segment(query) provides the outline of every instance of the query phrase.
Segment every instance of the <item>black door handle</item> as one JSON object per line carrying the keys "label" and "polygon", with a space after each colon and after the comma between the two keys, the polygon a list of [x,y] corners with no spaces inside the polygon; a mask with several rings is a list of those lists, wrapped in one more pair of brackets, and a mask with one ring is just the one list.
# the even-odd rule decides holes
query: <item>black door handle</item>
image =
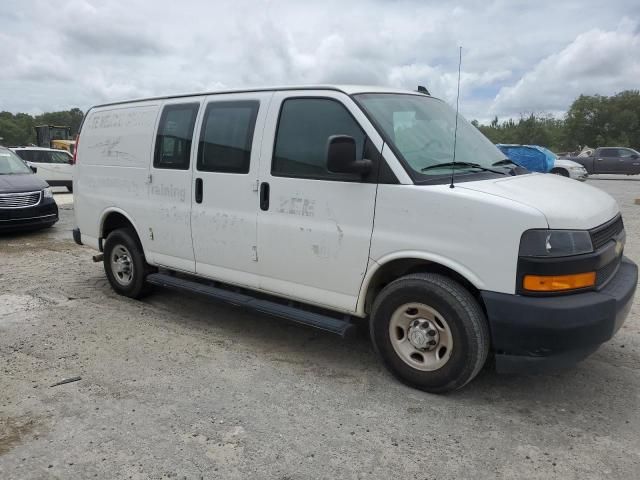
{"label": "black door handle", "polygon": [[203,182],[201,178],[197,178],[195,182],[195,199],[196,203],[202,203],[203,197]]}
{"label": "black door handle", "polygon": [[269,209],[269,199],[270,187],[268,183],[266,182],[262,182],[260,186],[260,206],[261,210],[266,211]]}

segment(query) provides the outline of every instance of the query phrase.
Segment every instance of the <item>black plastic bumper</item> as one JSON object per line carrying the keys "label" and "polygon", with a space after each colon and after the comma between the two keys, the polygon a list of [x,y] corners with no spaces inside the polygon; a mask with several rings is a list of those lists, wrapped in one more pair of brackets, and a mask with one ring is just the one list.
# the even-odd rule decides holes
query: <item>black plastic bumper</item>
{"label": "black plastic bumper", "polygon": [[12,209],[0,209],[0,232],[7,232],[36,229],[50,226],[58,221],[58,209],[57,205],[53,199],[45,199],[39,204],[32,207]]}
{"label": "black plastic bumper", "polygon": [[503,373],[540,371],[571,365],[591,354],[603,343],[611,339],[624,322],[630,310],[638,279],[638,267],[627,258],[623,258],[617,273],[601,290],[570,295],[550,297],[531,297],[483,291],[482,296],[487,310],[497,371]]}

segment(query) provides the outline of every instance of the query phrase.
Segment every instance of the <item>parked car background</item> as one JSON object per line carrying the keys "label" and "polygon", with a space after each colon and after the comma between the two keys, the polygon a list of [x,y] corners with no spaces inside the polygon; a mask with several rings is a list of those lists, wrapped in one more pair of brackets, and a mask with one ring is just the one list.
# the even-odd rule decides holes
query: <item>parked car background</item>
{"label": "parked car background", "polygon": [[529,170],[544,173],[551,173],[575,179],[581,181],[585,181],[588,176],[587,170],[580,164],[570,160],[564,159],[560,159],[552,152],[544,147],[533,145],[503,144],[497,144],[498,148],[513,161]]}
{"label": "parked car background", "polygon": [[569,160],[577,162],[584,166],[589,174],[622,174],[631,175],[640,174],[640,153],[633,149],[625,147],[598,147],[590,154],[566,157]]}
{"label": "parked car background", "polygon": [[496,144],[497,147],[511,160],[517,164],[531,171],[545,173],[550,172],[553,167],[556,157],[554,153],[543,147],[535,145],[503,144]]}
{"label": "parked car background", "polygon": [[58,221],[58,209],[53,197],[51,189],[44,180],[35,175],[31,168],[19,157],[12,151],[4,147],[0,147],[0,231],[41,228],[51,226]]}
{"label": "parked car background", "polygon": [[37,175],[44,180],[51,186],[64,186],[71,192],[73,188],[72,183],[72,161],[73,157],[66,151],[62,150],[37,147],[15,147],[11,149],[30,165],[37,167]]}
{"label": "parked car background", "polygon": [[559,158],[555,160],[554,165],[550,172],[551,173],[571,178],[577,180],[581,181],[585,181],[588,177],[588,173],[584,166],[576,162],[566,159]]}

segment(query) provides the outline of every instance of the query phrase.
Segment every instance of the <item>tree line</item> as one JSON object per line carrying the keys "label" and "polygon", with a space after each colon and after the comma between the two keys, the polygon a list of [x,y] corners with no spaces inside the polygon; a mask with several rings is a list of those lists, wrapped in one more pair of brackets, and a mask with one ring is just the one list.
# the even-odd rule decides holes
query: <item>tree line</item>
{"label": "tree line", "polygon": [[591,95],[580,95],[572,104],[563,118],[556,118],[550,115],[523,114],[518,120],[510,119],[500,122],[496,116],[488,125],[483,125],[474,120],[472,123],[478,128],[494,143],[532,144],[546,147],[556,152],[565,152],[576,151],[583,147],[620,146],[640,149],[640,90],[627,90],[612,96]]}
{"label": "tree line", "polygon": [[80,127],[84,115],[83,111],[78,108],[72,108],[71,110],[45,113],[34,116],[24,113],[19,113],[15,114],[6,111],[0,112],[0,144],[7,146],[18,146],[36,144],[36,139],[35,126],[44,125],[69,126],[71,129],[72,138],[74,138]]}
{"label": "tree line", "polygon": [[[481,124],[475,120],[471,122],[478,128],[494,143],[534,144],[544,146],[556,152],[576,151],[585,146],[595,147],[604,146],[622,146],[640,149],[640,90],[627,90],[612,96],[590,95],[581,95],[572,104],[563,118],[556,118],[551,115],[539,114],[522,115],[518,120],[510,119],[500,122],[496,116],[488,125]],[[78,107],[67,111],[44,113],[35,117],[25,113],[0,112],[0,145],[28,145],[36,142],[34,126],[39,125],[63,125],[70,126],[72,135],[76,134],[82,122],[83,113]]]}

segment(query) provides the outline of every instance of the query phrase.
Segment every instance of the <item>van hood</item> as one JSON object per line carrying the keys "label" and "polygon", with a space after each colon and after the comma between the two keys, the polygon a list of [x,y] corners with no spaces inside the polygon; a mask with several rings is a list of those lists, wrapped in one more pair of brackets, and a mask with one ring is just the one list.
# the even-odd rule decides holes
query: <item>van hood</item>
{"label": "van hood", "polygon": [[606,222],[618,214],[619,210],[617,203],[610,195],[597,188],[557,175],[532,173],[524,175],[461,184],[455,188],[462,188],[497,196],[523,204],[538,210],[546,217],[549,228],[566,229],[590,229]]}

